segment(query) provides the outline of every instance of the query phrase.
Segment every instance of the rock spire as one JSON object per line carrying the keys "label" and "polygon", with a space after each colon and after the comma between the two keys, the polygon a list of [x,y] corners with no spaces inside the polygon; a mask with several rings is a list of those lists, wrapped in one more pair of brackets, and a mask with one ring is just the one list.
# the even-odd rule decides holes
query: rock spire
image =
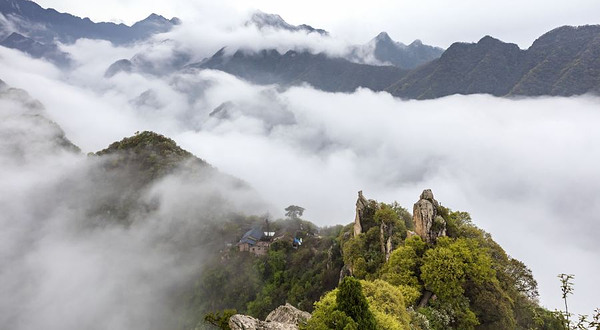
{"label": "rock spire", "polygon": [[413,213],[413,221],[415,225],[415,232],[424,240],[429,243],[435,243],[438,237],[446,235],[446,222],[442,217],[438,215],[438,210],[439,204],[435,199],[431,189],[425,189],[422,193],[418,202],[414,204]]}

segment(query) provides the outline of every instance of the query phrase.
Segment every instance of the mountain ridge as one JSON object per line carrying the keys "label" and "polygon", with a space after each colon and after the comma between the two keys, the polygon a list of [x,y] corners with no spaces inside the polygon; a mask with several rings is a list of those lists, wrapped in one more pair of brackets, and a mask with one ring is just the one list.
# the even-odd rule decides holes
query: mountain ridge
{"label": "mountain ridge", "polygon": [[564,26],[552,30],[542,35],[526,50],[520,49],[517,45],[500,41],[489,36],[483,37],[478,43],[455,43],[437,60],[427,64],[413,71],[385,90],[395,96],[412,99],[430,99],[456,94],[472,94],[485,93],[497,96],[569,96],[600,92],[600,63],[596,55],[600,54],[600,25],[587,25],[578,27]]}
{"label": "mountain ridge", "polygon": [[64,43],[72,43],[80,38],[84,38],[108,40],[117,45],[125,45],[139,40],[143,40],[157,33],[168,32],[172,27],[182,22],[177,18],[168,19],[153,13],[143,20],[135,23],[131,26],[109,22],[94,22],[88,18],[81,18],[72,14],[59,12],[52,8],[44,8],[32,1],[26,0],[0,0],[0,12],[13,25],[1,27],[5,35],[13,32],[17,32],[38,42],[46,44],[57,40]]}
{"label": "mountain ridge", "polygon": [[[326,92],[351,92],[360,87],[378,91],[386,91],[396,97],[407,99],[431,99],[452,95],[487,94],[504,97],[533,96],[566,96],[600,93],[600,25],[561,26],[542,35],[527,49],[520,49],[517,45],[501,41],[490,36],[485,36],[475,43],[454,42],[445,52],[439,48],[425,45],[418,39],[407,45],[394,41],[387,32],[381,32],[366,45],[354,47],[354,54],[343,57],[312,53],[308,51],[294,50],[281,54],[277,50],[267,48],[254,53],[241,49],[228,56],[219,52],[201,62],[193,63],[196,59],[193,55],[178,50],[162,65],[155,65],[141,53],[128,60],[117,62],[106,71],[107,79],[120,71],[147,73],[161,76],[191,68],[220,70],[257,84],[279,84],[290,86],[306,83]],[[35,28],[33,24],[20,24],[14,20],[16,28],[12,29],[5,25],[0,28],[8,36],[0,43],[4,46],[20,50],[36,58],[44,58],[63,67],[69,67],[69,56],[57,48],[53,41],[72,42],[81,36],[108,40],[116,44],[124,44],[149,37],[154,34],[168,31],[181,22],[176,18],[169,20],[155,13],[131,26],[111,23],[94,23],[89,19],[61,13],[53,9],[44,9],[34,2],[25,0],[0,0],[0,12],[10,19],[14,15],[19,15],[24,21],[37,23],[45,28]],[[278,15],[256,12],[246,24],[255,26],[260,29],[269,28],[329,35],[327,31],[306,25],[290,25]]]}
{"label": "mountain ridge", "polygon": [[314,54],[306,51],[300,52],[290,50],[283,54],[274,49],[260,51],[255,53],[239,50],[230,56],[226,54],[223,48],[212,57],[203,62],[189,65],[188,68],[221,70],[252,82],[262,84],[270,84],[279,83],[285,85],[298,85],[307,83],[318,89],[335,92],[353,92],[356,88],[363,87],[375,90],[381,90],[404,75],[407,71],[397,67],[374,66],[354,63],[342,58],[330,57],[324,53]]}
{"label": "mountain ridge", "polygon": [[[313,54],[307,51],[292,51],[282,54],[273,49],[252,52],[240,50],[229,56],[222,50],[202,62],[189,65],[188,68],[213,69],[224,71],[254,83],[293,85],[307,83],[318,89],[328,92],[351,92],[360,87],[378,91],[386,91],[396,97],[407,99],[432,99],[451,95],[488,94],[501,97],[536,96],[570,96],[588,93],[600,94],[600,24],[579,27],[563,26],[548,32],[540,37],[527,49],[520,49],[516,44],[504,42],[491,36],[485,36],[475,43],[455,42],[437,58],[410,70],[405,70],[395,66],[377,66],[353,62],[342,58],[330,57],[325,54]],[[391,39],[385,32],[377,37],[383,40]]]}
{"label": "mountain ridge", "polygon": [[329,36],[329,32],[323,29],[315,28],[311,26],[306,24],[294,25],[288,23],[279,15],[275,14],[271,14],[265,13],[261,11],[257,11],[252,14],[250,19],[244,24],[247,26],[254,25],[259,29],[270,28],[290,31],[291,32],[296,32],[303,31],[309,33],[317,33],[323,36]]}
{"label": "mountain ridge", "polygon": [[423,64],[439,58],[445,50],[441,48],[423,44],[421,40],[417,39],[408,45],[396,41],[391,38],[387,32],[383,31],[370,41],[364,45],[351,47],[350,53],[347,57],[349,60],[364,64],[374,64],[373,61],[383,64],[390,64],[405,69],[413,69]]}

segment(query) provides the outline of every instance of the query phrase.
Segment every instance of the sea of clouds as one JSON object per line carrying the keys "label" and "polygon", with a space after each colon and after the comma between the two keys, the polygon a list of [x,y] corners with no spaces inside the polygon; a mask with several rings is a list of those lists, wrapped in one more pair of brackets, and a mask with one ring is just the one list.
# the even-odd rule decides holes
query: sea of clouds
{"label": "sea of clouds", "polygon": [[[223,171],[249,183],[271,207],[267,210],[280,217],[284,208],[292,203],[306,208],[305,218],[319,225],[352,223],[357,190],[363,190],[366,197],[388,202],[396,201],[411,210],[421,191],[429,187],[444,206],[471,213],[476,224],[492,234],[510,255],[527,263],[539,282],[542,304],[551,309],[562,308],[557,273],[576,274],[572,310],[591,314],[600,292],[595,280],[600,268],[597,257],[600,247],[596,235],[600,229],[600,179],[597,170],[600,166],[599,98],[591,96],[508,99],[485,95],[453,96],[427,101],[407,101],[361,88],[353,93],[326,93],[305,85],[290,87],[254,85],[219,71],[184,70],[158,76],[140,73],[121,73],[106,79],[103,72],[116,60],[130,58],[150,47],[146,44],[118,48],[104,41],[83,40],[62,47],[72,55],[77,66],[65,72],[48,63],[26,57],[18,52],[0,47],[0,78],[13,87],[25,89],[45,106],[48,117],[62,127],[67,137],[85,153],[97,151],[137,131],[151,130],[173,138],[179,145]],[[202,216],[203,189],[177,189],[184,183],[172,178],[153,188],[160,200],[167,201],[159,215],[135,231],[116,228],[88,231],[73,225],[85,217],[76,204],[50,198],[63,188],[65,177],[85,177],[89,165],[84,156],[43,154],[13,165],[7,152],[4,157],[0,170],[1,190],[2,255],[0,261],[0,315],[17,330],[44,326],[49,329],[99,328],[160,329],[178,314],[164,309],[164,300],[200,266],[190,260],[203,253],[201,243],[181,252],[152,242],[171,236],[171,226],[195,226],[181,217],[172,217],[170,226],[161,221],[188,204]],[[187,33],[183,29],[168,35],[185,49],[202,46],[196,41],[193,47],[174,35]],[[226,41],[234,44],[257,30],[241,31]],[[170,49],[154,53],[154,63],[171,58]],[[2,113],[20,105],[8,102],[3,104]],[[15,129],[10,122],[3,123],[2,130]],[[198,57],[210,56],[215,44]],[[246,210],[256,215],[267,209]],[[76,191],[85,192],[88,187],[76,186]],[[273,40],[290,40],[283,37],[274,35]]]}

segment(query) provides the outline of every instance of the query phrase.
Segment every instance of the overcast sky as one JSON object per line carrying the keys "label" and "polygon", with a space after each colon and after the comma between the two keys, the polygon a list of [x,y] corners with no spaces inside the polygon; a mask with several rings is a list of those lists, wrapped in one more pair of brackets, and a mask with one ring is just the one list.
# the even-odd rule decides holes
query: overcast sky
{"label": "overcast sky", "polygon": [[419,38],[426,43],[446,48],[455,41],[475,42],[485,35],[491,35],[505,41],[517,43],[523,48],[529,47],[534,40],[542,34],[561,25],[599,24],[600,0],[575,0],[571,1],[539,0],[518,1],[514,0],[497,1],[481,0],[423,0],[415,1],[374,0],[366,2],[334,0],[325,1],[319,0],[293,1],[265,0],[246,1],[242,0],[209,1],[205,0],[174,0],[170,1],[148,0],[114,0],[92,1],[56,0],[38,0],[40,5],[82,16],[87,16],[94,20],[121,21],[129,24],[142,19],[154,12],[170,18],[174,16],[190,20],[220,19],[226,21],[237,15],[245,13],[252,9],[259,9],[265,12],[279,14],[290,23],[297,24],[304,23],[330,31],[334,35],[358,43],[366,42],[382,31],[386,31],[396,40],[407,43]]}

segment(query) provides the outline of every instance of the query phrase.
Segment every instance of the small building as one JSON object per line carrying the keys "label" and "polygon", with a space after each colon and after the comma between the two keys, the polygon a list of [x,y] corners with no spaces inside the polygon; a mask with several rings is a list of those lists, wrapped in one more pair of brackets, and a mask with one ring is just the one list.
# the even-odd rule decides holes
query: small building
{"label": "small building", "polygon": [[292,243],[292,247],[296,249],[297,249],[302,245],[303,239],[301,238],[294,238]]}
{"label": "small building", "polygon": [[273,236],[270,231],[268,234],[262,231],[262,228],[253,228],[244,234],[244,235],[237,245],[240,252],[246,251],[254,254],[258,256],[262,255],[266,255],[270,247],[272,236]]}

